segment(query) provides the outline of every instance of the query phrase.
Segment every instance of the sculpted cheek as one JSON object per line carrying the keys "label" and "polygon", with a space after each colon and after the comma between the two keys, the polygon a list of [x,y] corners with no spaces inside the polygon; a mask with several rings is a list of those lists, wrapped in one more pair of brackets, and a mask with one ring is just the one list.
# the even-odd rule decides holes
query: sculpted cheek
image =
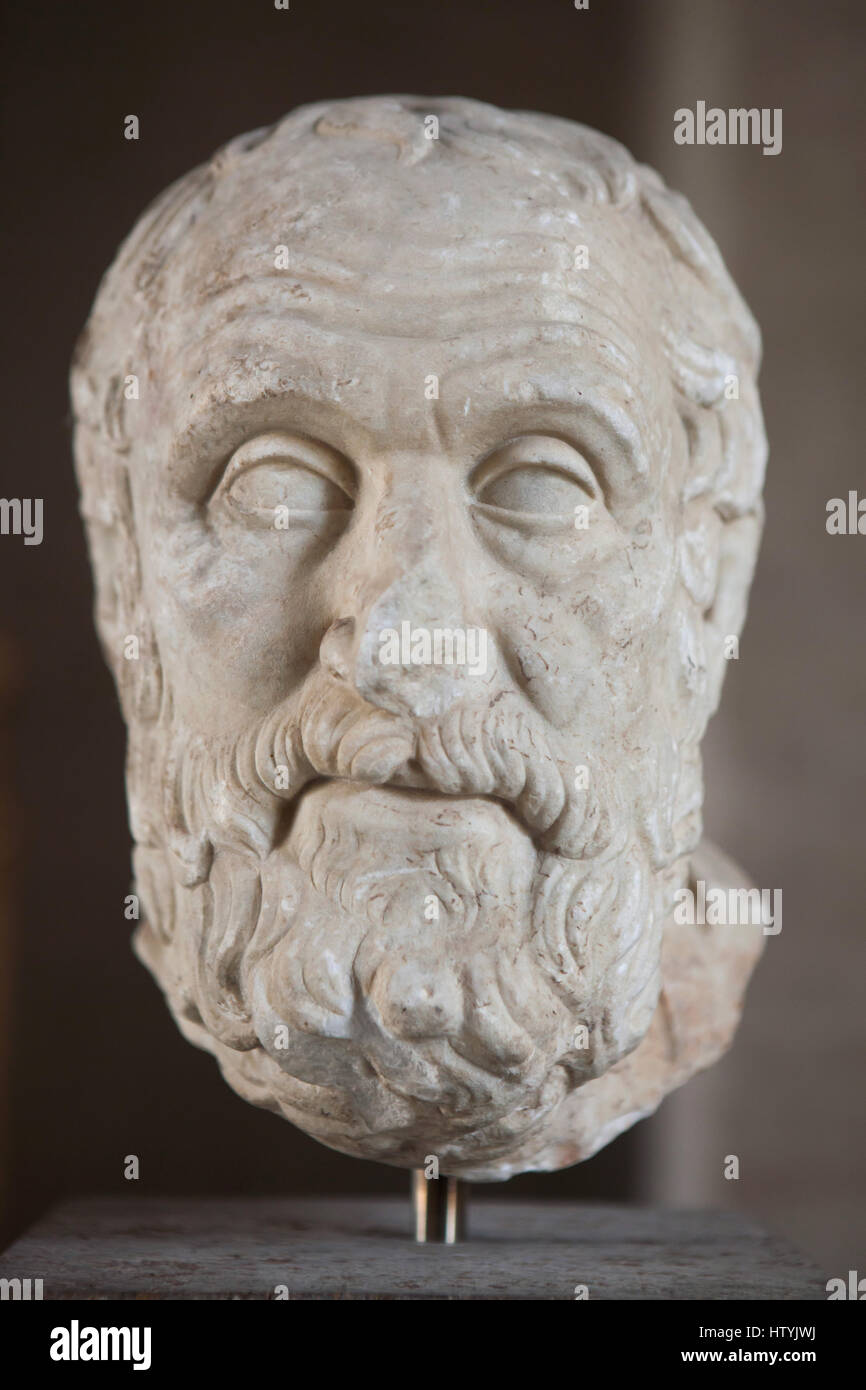
{"label": "sculpted cheek", "polygon": [[586,611],[577,610],[561,595],[544,597],[527,586],[520,586],[492,615],[501,652],[510,677],[544,718],[557,728],[567,730],[600,681],[602,664],[603,634],[591,611],[600,612],[601,605],[587,595],[583,600]]}

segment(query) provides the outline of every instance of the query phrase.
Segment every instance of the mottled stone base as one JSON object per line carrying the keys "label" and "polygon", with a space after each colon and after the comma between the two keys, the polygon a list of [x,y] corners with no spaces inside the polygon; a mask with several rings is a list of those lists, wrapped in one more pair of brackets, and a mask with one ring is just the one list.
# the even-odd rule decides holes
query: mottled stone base
{"label": "mottled stone base", "polygon": [[585,1285],[590,1299],[636,1300],[823,1299],[825,1278],[789,1246],[738,1215],[714,1212],[666,1211],[634,1207],[474,1199],[469,1212],[469,1238],[462,1246],[417,1246],[411,1238],[411,1205],[408,1199],[325,1199],[93,1199],[70,1202],[54,1209],[0,1257],[0,1278],[43,1279],[45,1299],[270,1299],[287,1296],[298,1299],[575,1299],[577,1286]]}

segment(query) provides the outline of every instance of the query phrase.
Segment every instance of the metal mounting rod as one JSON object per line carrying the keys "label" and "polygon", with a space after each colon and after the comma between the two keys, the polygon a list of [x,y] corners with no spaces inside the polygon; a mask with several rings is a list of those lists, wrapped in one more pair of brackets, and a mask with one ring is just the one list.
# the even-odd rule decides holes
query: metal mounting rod
{"label": "metal mounting rod", "polygon": [[415,1241],[421,1243],[439,1243],[452,1244],[465,1239],[465,1223],[466,1211],[465,1184],[455,1177],[427,1178],[423,1169],[415,1169],[412,1175],[412,1189],[415,1224]]}

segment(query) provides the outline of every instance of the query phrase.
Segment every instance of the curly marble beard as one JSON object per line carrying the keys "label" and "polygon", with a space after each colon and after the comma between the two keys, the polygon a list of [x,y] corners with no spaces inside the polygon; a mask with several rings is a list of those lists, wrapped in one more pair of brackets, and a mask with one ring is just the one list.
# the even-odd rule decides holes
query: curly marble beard
{"label": "curly marble beard", "polygon": [[146,918],[137,931],[136,949],[162,985],[185,1036],[215,1054],[228,1081],[244,1098],[279,1112],[312,1136],[344,1153],[412,1167],[437,1154],[442,1172],[470,1174],[534,1133],[566,1095],[631,1052],[646,1033],[659,997],[661,936],[673,889],[685,880],[685,864],[658,812],[663,763],[674,755],[662,729],[643,731],[643,765],[590,756],[589,790],[575,790],[572,765],[554,752],[546,724],[516,695],[501,694],[485,706],[459,705],[440,718],[409,720],[373,707],[321,671],[261,724],[222,744],[188,733],[168,710],[148,737],[132,737],[129,780],[137,882]]}

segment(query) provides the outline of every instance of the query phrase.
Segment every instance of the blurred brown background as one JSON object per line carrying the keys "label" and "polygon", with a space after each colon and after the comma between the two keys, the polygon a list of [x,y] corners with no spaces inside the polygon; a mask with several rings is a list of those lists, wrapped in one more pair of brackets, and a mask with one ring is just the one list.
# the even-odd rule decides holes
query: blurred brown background
{"label": "blurred brown background", "polygon": [[[863,814],[866,677],[863,637],[865,537],[826,535],[826,499],[865,489],[860,401],[864,367],[863,61],[866,14],[855,0],[591,0],[589,12],[566,0],[444,0],[434,6],[293,1],[287,13],[268,0],[151,0],[147,6],[56,2],[7,7],[3,151],[8,243],[2,266],[6,327],[3,495],[45,498],[45,536],[41,547],[0,536],[4,661],[13,695],[0,694],[11,760],[0,779],[21,851],[16,864],[0,853],[0,938],[0,991],[14,995],[0,1044],[0,1069],[11,1056],[6,1227],[20,1229],[50,1198],[68,1191],[123,1192],[123,1155],[141,1156],[140,1192],[406,1191],[406,1174],[337,1156],[231,1094],[210,1059],[185,1043],[128,944],[129,843],[122,783],[123,727],[92,629],[90,578],[77,509],[68,437],[67,362],[101,275],[129,227],[153,196],[235,134],[268,123],[302,102],[378,91],[459,94],[578,119],[612,134],[689,196],[717,239],[765,334],[763,393],[771,449],[767,529],[746,631],[707,745],[707,829],[761,886],[784,890],[784,930],[769,941],[733,1054],[591,1162],[558,1175],[519,1178],[506,1191],[744,1207],[810,1250],[832,1274],[864,1266],[866,1123],[863,1089],[866,861]],[[674,145],[673,111],[696,104],[783,108],[783,152]],[[140,116],[141,140],[123,139],[123,117]],[[725,1155],[739,1155],[740,1181],[723,1179]]]}

